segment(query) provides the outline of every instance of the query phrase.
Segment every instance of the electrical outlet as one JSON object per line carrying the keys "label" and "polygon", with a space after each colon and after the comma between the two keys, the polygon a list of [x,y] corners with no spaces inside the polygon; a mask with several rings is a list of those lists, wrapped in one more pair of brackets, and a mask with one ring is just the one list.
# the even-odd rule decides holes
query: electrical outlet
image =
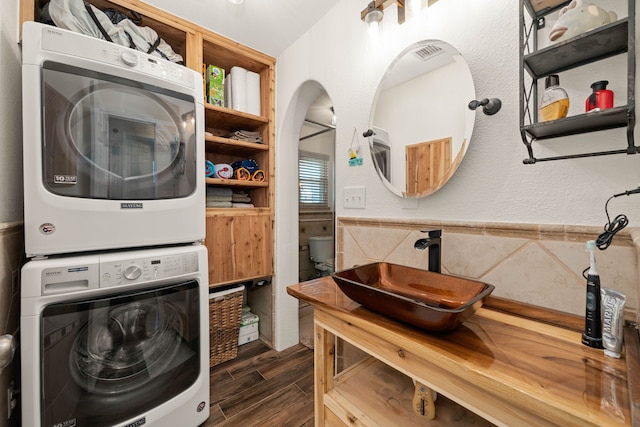
{"label": "electrical outlet", "polygon": [[366,206],[366,187],[362,186],[357,187],[344,187],[343,191],[344,201],[343,208],[352,209],[364,209]]}

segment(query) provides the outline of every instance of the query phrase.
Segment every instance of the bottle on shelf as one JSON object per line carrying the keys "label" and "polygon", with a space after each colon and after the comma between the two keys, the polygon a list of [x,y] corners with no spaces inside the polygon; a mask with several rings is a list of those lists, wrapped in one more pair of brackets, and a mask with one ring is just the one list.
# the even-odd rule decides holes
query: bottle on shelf
{"label": "bottle on shelf", "polygon": [[585,105],[585,113],[596,109],[601,110],[613,108],[614,96],[614,92],[606,88],[610,81],[604,80],[593,83],[591,87],[593,91],[586,100]]}
{"label": "bottle on shelf", "polygon": [[559,76],[554,74],[546,77],[545,82],[545,89],[539,107],[539,121],[551,121],[566,117],[569,109],[570,102],[566,91],[559,86]]}

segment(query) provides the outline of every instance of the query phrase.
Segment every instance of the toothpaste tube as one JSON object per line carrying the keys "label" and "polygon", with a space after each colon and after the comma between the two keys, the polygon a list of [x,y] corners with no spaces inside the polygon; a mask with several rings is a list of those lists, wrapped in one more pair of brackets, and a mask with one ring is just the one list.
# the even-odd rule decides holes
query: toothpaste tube
{"label": "toothpaste tube", "polygon": [[622,348],[623,338],[623,313],[626,300],[625,295],[617,291],[611,289],[601,288],[602,320],[602,341],[605,355],[615,358],[620,358],[620,353]]}

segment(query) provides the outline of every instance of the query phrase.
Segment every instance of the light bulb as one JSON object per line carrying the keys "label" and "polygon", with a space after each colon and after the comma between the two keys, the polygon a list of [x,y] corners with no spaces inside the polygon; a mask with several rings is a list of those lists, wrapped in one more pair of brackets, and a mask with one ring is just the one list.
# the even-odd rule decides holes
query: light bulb
{"label": "light bulb", "polygon": [[366,24],[367,22],[368,27],[368,31],[370,35],[374,35],[378,33],[379,24],[382,20],[384,13],[380,10],[376,9],[372,9],[366,14],[364,20]]}
{"label": "light bulb", "polygon": [[228,0],[230,3],[235,4],[239,4],[243,3],[243,0]]}

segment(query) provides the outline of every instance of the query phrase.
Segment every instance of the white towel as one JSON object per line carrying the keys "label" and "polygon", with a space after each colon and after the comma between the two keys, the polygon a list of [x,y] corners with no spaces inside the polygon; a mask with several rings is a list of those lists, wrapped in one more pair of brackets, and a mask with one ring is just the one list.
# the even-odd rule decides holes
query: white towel
{"label": "white towel", "polygon": [[233,175],[233,168],[228,164],[220,163],[222,164],[216,164],[215,167],[215,175],[217,178],[226,179],[230,179]]}
{"label": "white towel", "polygon": [[225,80],[224,88],[225,96],[225,107],[233,109],[232,88],[232,81],[231,74],[230,72],[226,75]]}
{"label": "white towel", "polygon": [[248,113],[260,116],[261,114],[261,98],[260,75],[254,72],[248,71],[246,75],[247,93],[247,111]]}
{"label": "white towel", "polygon": [[234,109],[243,112],[248,112],[247,95],[247,70],[241,67],[235,66],[231,68],[231,92],[232,104]]}

